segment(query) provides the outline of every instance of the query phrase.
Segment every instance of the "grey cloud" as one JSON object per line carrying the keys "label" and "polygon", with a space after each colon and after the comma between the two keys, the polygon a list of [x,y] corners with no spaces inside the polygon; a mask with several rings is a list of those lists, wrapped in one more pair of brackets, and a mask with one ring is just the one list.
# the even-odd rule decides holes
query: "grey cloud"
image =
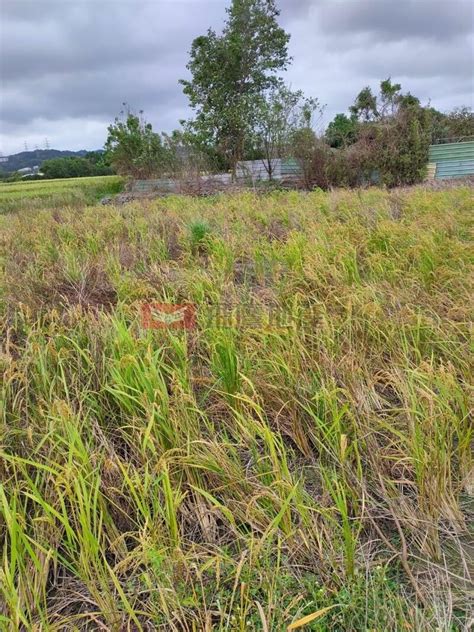
{"label": "grey cloud", "polygon": [[371,48],[368,52],[360,51],[359,55],[352,58],[350,66],[358,75],[365,73],[368,78],[383,78],[393,73],[393,59],[397,59],[396,66],[397,76],[416,78],[428,77],[439,80],[442,87],[444,77],[449,77],[450,82],[457,77],[466,77],[466,70],[460,60],[468,59],[470,52],[470,46],[468,40],[461,40],[448,49],[431,47],[422,41],[413,43],[408,50],[404,42],[380,44]]}
{"label": "grey cloud", "polygon": [[11,137],[37,125],[46,125],[48,121],[82,120],[111,121],[126,100],[136,109],[144,109],[148,117],[159,127],[170,129],[178,125],[178,119],[186,115],[186,101],[177,80],[186,75],[187,54],[193,38],[207,29],[210,20],[219,25],[224,8],[211,0],[203,2],[138,3],[134,1],[110,2],[11,2],[7,1],[1,5],[2,15],[0,38],[1,74],[1,112],[0,141],[8,145]]}
{"label": "grey cloud", "polygon": [[5,90],[3,96],[3,114],[7,126],[25,124],[33,117],[48,120],[57,119],[59,114],[77,118],[85,117],[112,118],[120,109],[123,102],[128,102],[132,108],[150,110],[159,107],[165,111],[186,102],[176,86],[173,63],[169,61],[167,69],[160,72],[156,65],[141,65],[129,67],[125,81],[123,69],[117,69],[75,73],[73,77],[65,74],[47,78],[33,79],[25,82],[25,89],[13,88]]}
{"label": "grey cloud", "polygon": [[[20,20],[18,7],[14,13],[15,17],[9,21],[8,16],[3,21],[1,50],[3,59],[9,60],[2,69],[2,80],[7,81],[42,74],[50,74],[116,67],[140,62],[147,63],[151,59],[158,61],[169,51],[182,50],[184,59],[187,48],[183,49],[183,43],[190,40],[206,27],[216,5],[211,2],[204,3],[209,10],[200,15],[194,20],[190,20],[189,10],[184,3],[163,3],[101,2],[94,3],[85,1],[74,4],[66,3],[64,12],[58,12],[58,2],[46,4],[47,8],[41,15],[30,16],[29,9],[35,6],[26,1],[17,4],[24,9]],[[6,6],[11,6],[8,0]]]}
{"label": "grey cloud", "polygon": [[473,31],[473,3],[467,0],[397,0],[393,1],[375,0],[360,0],[343,2],[331,0],[324,0],[319,9],[322,28],[333,33],[366,33],[382,37],[386,40],[404,40],[412,38],[424,38],[445,41]]}
{"label": "grey cloud", "polygon": [[283,19],[287,19],[289,20],[306,16],[315,5],[315,0],[280,0],[278,5],[281,10],[281,14]]}
{"label": "grey cloud", "polygon": [[[96,148],[104,143],[107,126],[126,100],[134,109],[142,109],[157,129],[172,130],[189,111],[178,80],[187,76],[186,64],[192,40],[210,27],[219,30],[231,0],[0,0],[0,111],[0,148],[4,153],[20,150],[24,140],[48,136],[51,143],[60,148]],[[294,62],[286,78],[292,85],[328,104],[327,119],[338,111],[345,111],[357,92],[368,83],[375,87],[380,79],[390,75],[425,101],[432,97],[434,106],[444,109],[472,101],[472,9],[465,0],[280,0],[282,25],[291,33],[290,49]]]}

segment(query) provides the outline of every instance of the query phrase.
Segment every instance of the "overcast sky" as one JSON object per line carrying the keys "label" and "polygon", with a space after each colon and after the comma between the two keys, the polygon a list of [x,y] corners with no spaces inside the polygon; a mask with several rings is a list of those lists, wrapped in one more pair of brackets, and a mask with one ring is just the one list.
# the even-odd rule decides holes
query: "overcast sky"
{"label": "overcast sky", "polygon": [[[186,64],[192,39],[209,28],[221,29],[230,0],[0,0],[1,109],[0,151],[6,154],[22,151],[26,140],[29,148],[44,147],[46,137],[51,147],[62,149],[93,149],[103,147],[107,125],[119,111],[124,100],[137,110],[141,108],[157,130],[171,131],[190,111],[177,79],[187,77]],[[276,0],[281,9],[280,22],[291,35],[290,47],[293,63],[286,75],[288,83],[327,104],[325,120],[329,121],[335,113],[346,111],[359,90],[366,85],[376,88],[380,80],[389,76],[417,96],[441,110],[463,105],[474,106],[474,2],[457,0]]]}

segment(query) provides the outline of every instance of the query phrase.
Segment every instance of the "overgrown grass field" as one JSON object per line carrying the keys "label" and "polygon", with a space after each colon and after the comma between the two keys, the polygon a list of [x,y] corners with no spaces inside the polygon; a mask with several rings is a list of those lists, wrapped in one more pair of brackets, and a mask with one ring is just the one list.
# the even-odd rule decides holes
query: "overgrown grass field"
{"label": "overgrown grass field", "polygon": [[[468,630],[472,621],[474,483],[470,379],[472,375],[473,190],[466,187],[436,192],[428,190],[246,194],[205,199],[174,197],[124,206],[23,209],[0,218],[2,277],[2,413],[0,425],[0,619],[7,630],[230,631]],[[141,318],[142,303],[195,303],[197,324],[190,330],[146,329]]]}
{"label": "overgrown grass field", "polygon": [[123,179],[117,176],[100,176],[96,177],[58,179],[48,180],[30,180],[26,179],[15,183],[0,183],[0,213],[35,208],[58,208],[66,206],[78,206],[97,202],[100,197],[116,193],[122,189]]}

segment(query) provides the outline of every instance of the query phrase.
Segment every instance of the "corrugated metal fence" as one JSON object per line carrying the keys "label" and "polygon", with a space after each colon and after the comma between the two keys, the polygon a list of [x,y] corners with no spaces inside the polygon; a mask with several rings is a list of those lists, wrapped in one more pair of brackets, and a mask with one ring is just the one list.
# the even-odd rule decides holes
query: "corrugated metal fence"
{"label": "corrugated metal fence", "polygon": [[[264,160],[244,161],[237,163],[236,174],[236,182],[233,182],[230,173],[199,176],[193,179],[175,179],[167,178],[147,180],[137,180],[132,185],[132,192],[145,194],[160,193],[211,193],[226,189],[234,184],[241,185],[252,185],[270,180],[270,170],[272,179],[289,184],[301,181],[302,175],[301,167],[296,159],[272,159],[271,170]],[[428,179],[437,179],[460,178],[466,176],[474,175],[474,140],[459,142],[443,142],[429,146]],[[372,178],[371,182],[376,182],[376,178]]]}
{"label": "corrugated metal fence", "polygon": [[[205,191],[210,192],[225,189],[233,184],[231,173],[224,174],[202,175],[198,177],[189,179],[175,179],[167,178],[143,180],[137,180],[132,183],[132,192],[141,194],[166,193],[180,193]],[[269,170],[273,180],[281,181],[293,181],[301,179],[302,171],[297,161],[291,159],[274,159],[271,163],[271,168],[261,160],[238,162],[236,170],[236,185],[247,185],[270,180]]]}
{"label": "corrugated metal fence", "polygon": [[431,145],[429,149],[429,174],[436,179],[460,178],[465,176],[474,175],[474,140],[472,141],[443,143]]}
{"label": "corrugated metal fence", "polygon": [[277,180],[288,180],[301,178],[302,174],[301,168],[296,159],[288,158],[283,159],[275,159],[268,161],[261,160],[245,161],[241,161],[237,163],[236,175],[238,180],[244,180],[249,179],[254,182],[259,181],[266,181],[270,179],[270,171],[272,179]]}

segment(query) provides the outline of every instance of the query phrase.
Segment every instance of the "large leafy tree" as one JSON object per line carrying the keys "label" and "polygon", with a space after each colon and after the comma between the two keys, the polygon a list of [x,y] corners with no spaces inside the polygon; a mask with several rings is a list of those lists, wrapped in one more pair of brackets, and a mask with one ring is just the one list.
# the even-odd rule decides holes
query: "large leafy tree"
{"label": "large leafy tree", "polygon": [[236,162],[244,156],[245,143],[255,122],[262,94],[279,84],[278,73],[286,68],[289,62],[287,46],[290,37],[277,23],[279,12],[273,0],[233,0],[231,7],[227,11],[228,15],[223,32],[219,35],[211,30],[193,41],[188,66],[191,76],[191,80],[182,80],[183,89],[195,113],[195,118],[187,125],[194,132],[200,145],[215,146],[234,170]]}

